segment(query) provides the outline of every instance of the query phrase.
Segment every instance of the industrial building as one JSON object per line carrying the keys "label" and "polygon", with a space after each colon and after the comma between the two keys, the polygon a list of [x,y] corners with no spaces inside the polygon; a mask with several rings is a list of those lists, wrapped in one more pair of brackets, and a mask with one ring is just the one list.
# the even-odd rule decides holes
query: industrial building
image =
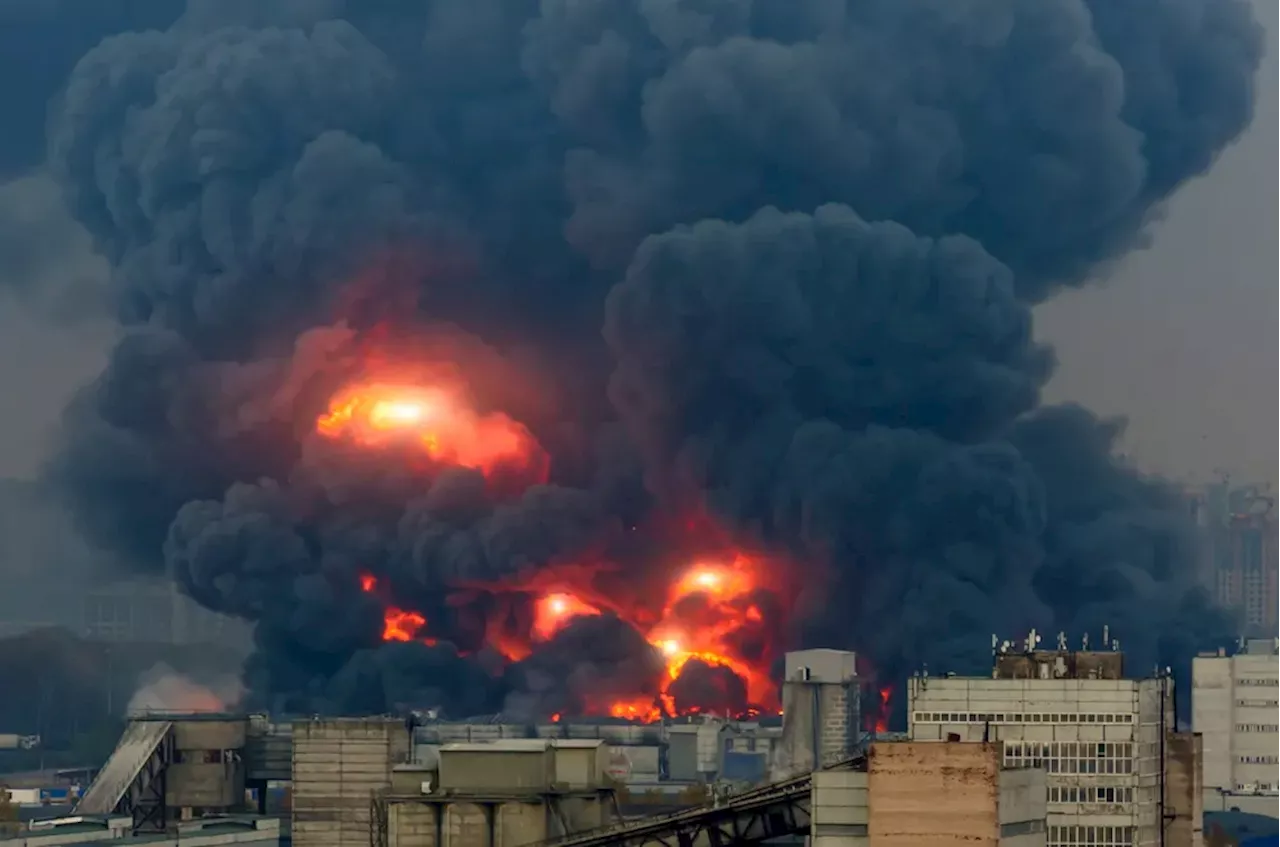
{"label": "industrial building", "polygon": [[828,649],[816,649],[787,653],[785,659],[782,698],[785,718],[778,750],[773,763],[774,777],[780,779],[793,774],[814,771],[823,764],[849,758],[860,740],[860,692],[855,653]]}
{"label": "industrial building", "polygon": [[1276,639],[1248,639],[1233,656],[1222,650],[1194,658],[1192,666],[1192,729],[1203,737],[1204,759],[1203,765],[1204,805],[1207,811],[1233,810],[1277,817],[1280,800],[1280,738],[1277,715],[1280,711],[1280,653]]}
{"label": "industrial building", "polygon": [[674,844],[757,844],[766,839],[773,845],[810,843],[811,847],[946,847],[950,845],[1001,847],[1044,847],[1046,830],[1045,771],[1002,767],[999,745],[976,743],[943,743],[875,742],[855,758],[673,815],[620,822],[601,830],[585,832],[547,842],[558,847],[656,847]]}
{"label": "industrial building", "polygon": [[[970,840],[1029,847],[1045,843],[1043,775],[1034,770],[1004,768],[989,744],[868,745],[858,729],[858,690],[853,653],[806,651],[787,657],[789,730],[777,721],[728,721],[702,717],[651,725],[585,720],[530,725],[498,722],[444,723],[427,716],[272,720],[267,716],[200,714],[140,714],[132,719],[111,757],[81,796],[72,816],[22,831],[21,840],[41,845],[198,839],[222,832],[225,843],[261,846],[287,836],[300,847],[496,847],[550,841],[590,844],[657,843],[677,832],[706,840],[819,837],[822,845],[866,844],[873,837],[919,839],[929,826],[948,838],[959,830]],[[680,792],[675,814],[655,815],[636,795],[669,796]],[[267,825],[269,786],[290,786],[282,817]],[[943,824],[951,812],[932,803],[939,790],[964,798],[958,820]],[[780,759],[805,765],[780,782],[765,785],[770,764]],[[914,815],[899,805],[929,807],[929,814]]]}
{"label": "industrial building", "polygon": [[26,829],[9,838],[0,836],[0,847],[97,847],[108,843],[115,847],[278,847],[280,840],[280,821],[272,818],[243,816],[202,818],[177,824],[163,835],[141,835],[134,833],[131,816],[72,816],[34,822]]}
{"label": "industrial building", "polygon": [[991,678],[932,677],[922,674],[909,679],[908,702],[909,737],[915,741],[980,740],[1002,743],[1005,766],[1047,769],[1048,847],[1156,847],[1171,847],[1170,830],[1186,833],[1188,847],[1199,843],[1202,800],[1198,788],[1198,740],[1175,734],[1173,681],[1166,673],[1145,680],[1124,677],[1123,654],[1104,638],[1104,650],[1069,650],[1061,634],[1055,650],[1037,650],[1039,638],[1034,631],[1018,651],[1007,642],[998,646]]}

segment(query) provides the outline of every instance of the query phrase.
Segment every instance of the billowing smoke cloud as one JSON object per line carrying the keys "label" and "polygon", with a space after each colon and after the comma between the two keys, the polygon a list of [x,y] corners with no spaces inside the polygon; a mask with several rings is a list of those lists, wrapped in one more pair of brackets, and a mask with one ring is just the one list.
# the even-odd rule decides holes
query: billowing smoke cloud
{"label": "billowing smoke cloud", "polygon": [[168,712],[223,712],[234,708],[242,699],[244,692],[240,679],[222,676],[200,681],[178,672],[164,663],[158,663],[140,676],[138,689],[130,699],[126,709],[127,714],[138,714]]}
{"label": "billowing smoke cloud", "polygon": [[[580,622],[513,667],[494,659],[494,635],[450,594],[480,582],[529,581],[557,566],[611,564],[639,591],[663,548],[658,513],[702,509],[736,543],[771,551],[800,586],[790,618],[796,643],[854,648],[896,672],[922,661],[963,671],[981,665],[992,629],[1113,627],[1145,663],[1224,624],[1195,594],[1175,498],[1113,457],[1116,426],[1075,408],[1038,408],[1053,356],[1031,340],[1032,307],[1142,244],[1148,223],[1179,184],[1203,172],[1249,122],[1262,33],[1240,0],[1047,0],[941,4],[919,0],[630,0],[439,3],[195,3],[171,28],[110,37],[80,60],[52,111],[49,160],[74,212],[113,263],[109,292],[126,332],[102,377],[67,409],[64,446],[49,470],[93,538],[153,568],[165,567],[200,603],[258,621],[259,650],[246,674],[255,695],[274,707],[373,710],[446,702],[453,712],[581,706],[598,669],[645,661],[644,646],[610,654],[611,617]],[[369,450],[317,435],[315,424],[334,392],[384,358],[454,362],[480,415],[500,413],[528,428],[550,458],[548,478],[501,485],[474,467],[422,467],[400,450]],[[419,613],[440,643],[382,643],[388,606]],[[681,691],[742,695],[701,666]]]}

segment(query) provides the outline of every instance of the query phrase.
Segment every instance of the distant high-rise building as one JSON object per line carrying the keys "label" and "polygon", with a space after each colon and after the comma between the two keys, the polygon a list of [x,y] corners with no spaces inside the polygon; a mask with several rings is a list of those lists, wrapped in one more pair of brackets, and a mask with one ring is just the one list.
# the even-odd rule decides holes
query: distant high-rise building
{"label": "distant high-rise building", "polygon": [[1202,534],[1201,579],[1218,604],[1236,614],[1243,630],[1241,634],[1252,637],[1273,637],[1280,633],[1280,621],[1277,614],[1280,603],[1277,581],[1280,560],[1274,495],[1259,486],[1232,486],[1226,481],[1203,488],[1191,495],[1191,507]]}

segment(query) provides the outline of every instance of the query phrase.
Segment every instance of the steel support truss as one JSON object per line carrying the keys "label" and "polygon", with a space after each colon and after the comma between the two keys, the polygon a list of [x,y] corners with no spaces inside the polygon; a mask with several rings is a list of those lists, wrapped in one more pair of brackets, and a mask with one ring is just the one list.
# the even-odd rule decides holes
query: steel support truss
{"label": "steel support truss", "polygon": [[167,826],[166,803],[166,776],[169,765],[173,762],[175,745],[172,732],[167,732],[151,754],[117,805],[116,812],[132,816],[132,833],[147,832],[163,832]]}
{"label": "steel support truss", "polygon": [[720,805],[703,807],[671,815],[634,821],[547,840],[546,844],[559,844],[568,847],[704,847],[737,847],[741,845],[755,845],[780,836],[808,834],[810,827],[810,798],[807,784],[791,786],[775,793],[745,797]]}
{"label": "steel support truss", "polygon": [[671,830],[654,832],[632,836],[622,833],[611,843],[633,847],[690,847],[706,844],[710,847],[737,847],[741,845],[757,845],[767,840],[783,836],[808,834],[810,827],[809,802],[806,798],[784,798],[767,806],[742,810],[726,809],[724,816],[709,815],[690,821],[682,821]]}

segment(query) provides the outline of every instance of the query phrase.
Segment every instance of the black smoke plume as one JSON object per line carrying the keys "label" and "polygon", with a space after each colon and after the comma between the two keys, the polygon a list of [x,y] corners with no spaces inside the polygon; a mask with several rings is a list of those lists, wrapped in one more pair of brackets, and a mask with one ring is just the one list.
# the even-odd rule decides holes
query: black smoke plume
{"label": "black smoke plume", "polygon": [[[517,668],[501,668],[446,591],[459,583],[525,578],[549,565],[610,559],[642,583],[653,513],[693,502],[738,541],[776,551],[801,575],[794,644],[856,648],[892,674],[922,661],[963,671],[981,667],[991,631],[1079,629],[1110,623],[1142,664],[1173,655],[1226,622],[1197,595],[1175,496],[1114,457],[1118,426],[1078,409],[1039,406],[1053,355],[1032,340],[1032,308],[1066,286],[1084,284],[1143,241],[1163,202],[1248,126],[1263,38],[1242,0],[988,0],[652,0],[297,3],[194,2],[169,28],[113,35],[82,57],[50,109],[49,160],[72,209],[113,265],[109,294],[126,332],[104,374],[67,409],[63,447],[48,469],[93,539],[173,577],[205,606],[257,620],[259,651],[246,672],[252,690],[267,706],[359,711],[444,702],[452,712],[570,704],[587,668],[622,662],[590,638],[560,638]],[[476,379],[476,403],[522,421],[552,456],[549,481],[502,497],[468,469],[413,470],[394,452],[345,450],[316,440],[312,423],[376,341],[384,352],[424,343],[517,377]],[[419,610],[451,636],[436,645],[380,643],[384,603]],[[378,578],[378,595],[354,588],[364,573]]]}

